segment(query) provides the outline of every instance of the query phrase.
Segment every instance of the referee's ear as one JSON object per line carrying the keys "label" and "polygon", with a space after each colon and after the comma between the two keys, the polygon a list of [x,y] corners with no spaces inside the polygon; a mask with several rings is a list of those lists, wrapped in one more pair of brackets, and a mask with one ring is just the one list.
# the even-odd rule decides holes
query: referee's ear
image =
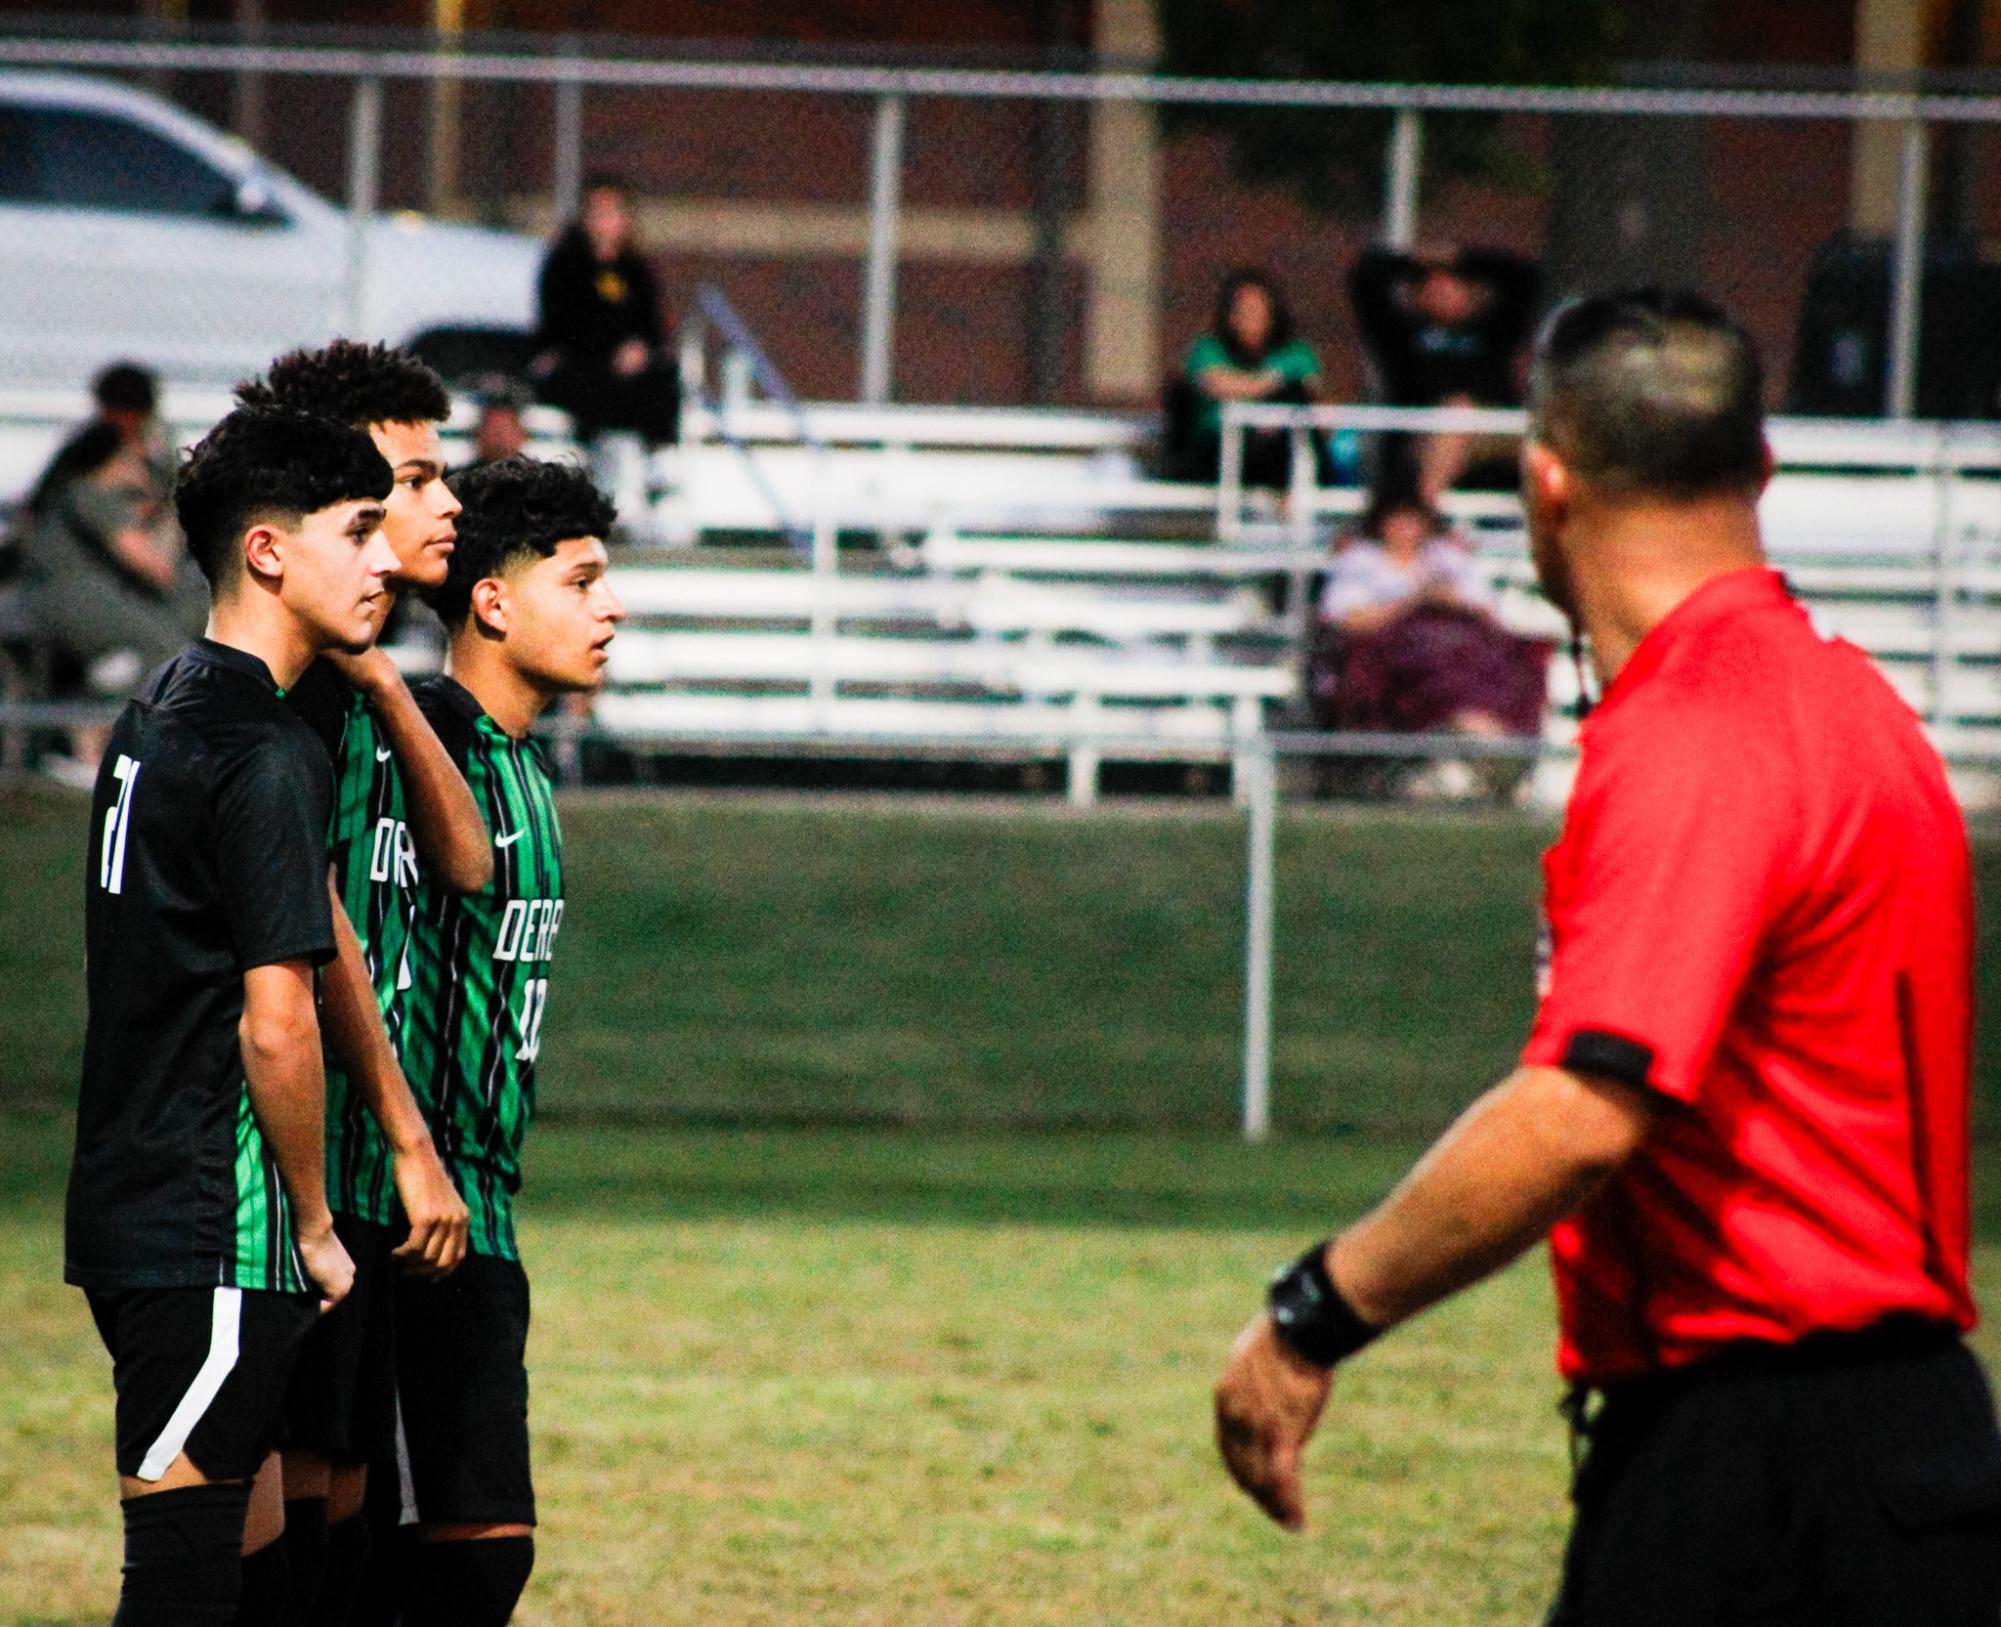
{"label": "referee's ear", "polygon": [[1521,492],[1530,520],[1546,529],[1559,525],[1566,516],[1573,497],[1574,478],[1568,467],[1549,446],[1537,440],[1524,440],[1520,456]]}
{"label": "referee's ear", "polygon": [[1768,437],[1761,435],[1760,470],[1757,488],[1757,495],[1761,496],[1773,478],[1776,467],[1776,459]]}

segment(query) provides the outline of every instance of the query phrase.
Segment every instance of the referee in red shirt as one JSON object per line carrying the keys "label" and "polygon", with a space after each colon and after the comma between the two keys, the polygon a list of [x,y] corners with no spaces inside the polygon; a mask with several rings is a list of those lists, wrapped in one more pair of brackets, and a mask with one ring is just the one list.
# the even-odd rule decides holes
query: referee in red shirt
{"label": "referee in red shirt", "polygon": [[1561,838],[1547,856],[1541,1005],[1518,1071],[1474,1105],[1382,1206],[1275,1277],[1266,1310],[1241,1335],[1216,1394],[1219,1441],[1232,1476],[1281,1524],[1301,1524],[1300,1454],[1327,1400],[1334,1366],[1390,1327],[1549,1239],[1561,1317],[1560,1362],[1584,1449],[1555,1624],[1995,1625],[2001,1617],[2001,1438],[1983,1373],[1960,1339],[1976,1318],[1968,1287],[1972,901],[1966,835],[1941,765],[1910,713],[1857,649],[1821,636],[1762,557],[1755,506],[1771,465],[1762,437],[1760,366],[1746,333],[1700,297],[1652,291],[1574,301],[1552,316],[1537,345],[1522,492],[1543,589],[1588,639],[1604,699],[1584,726],[1580,774]]}

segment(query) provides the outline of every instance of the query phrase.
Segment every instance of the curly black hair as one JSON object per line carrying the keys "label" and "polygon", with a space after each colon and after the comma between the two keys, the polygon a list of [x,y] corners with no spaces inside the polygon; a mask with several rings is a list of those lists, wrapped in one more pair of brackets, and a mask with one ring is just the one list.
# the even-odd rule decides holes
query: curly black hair
{"label": "curly black hair", "polygon": [[227,585],[242,567],[241,537],[250,526],[268,520],[293,528],[306,516],[348,501],[386,499],[394,484],[391,468],[364,432],[333,419],[268,407],[239,407],[223,418],[186,456],[175,483],[175,505],[189,550],[213,589]]}
{"label": "curly black hair", "polygon": [[607,538],[616,518],[616,509],[578,466],[519,456],[472,465],[447,476],[463,507],[456,520],[457,538],[445,582],[424,594],[427,603],[450,626],[460,625],[469,614],[474,584],[500,574],[516,561],[552,557],[561,541],[584,537]]}
{"label": "curly black hair", "polygon": [[451,412],[450,398],[438,373],[405,351],[382,344],[337,339],[317,350],[295,350],[276,359],[261,378],[240,382],[235,393],[238,405],[281,408],[333,418],[363,430],[375,424],[443,422]]}

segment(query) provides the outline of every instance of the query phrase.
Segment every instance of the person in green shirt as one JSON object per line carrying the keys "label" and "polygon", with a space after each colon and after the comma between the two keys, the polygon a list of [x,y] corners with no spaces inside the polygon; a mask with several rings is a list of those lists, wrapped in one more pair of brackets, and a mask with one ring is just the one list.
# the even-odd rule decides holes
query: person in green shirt
{"label": "person in green shirt", "polygon": [[[1227,401],[1304,404],[1323,399],[1322,369],[1315,351],[1298,333],[1286,302],[1272,279],[1262,271],[1246,269],[1231,273],[1220,286],[1210,330],[1195,341],[1186,358],[1184,374],[1192,399],[1190,465],[1203,478],[1216,478],[1220,471],[1222,404]],[[1243,477],[1246,484],[1282,487],[1290,484],[1290,436],[1282,429],[1253,429],[1245,433]]]}

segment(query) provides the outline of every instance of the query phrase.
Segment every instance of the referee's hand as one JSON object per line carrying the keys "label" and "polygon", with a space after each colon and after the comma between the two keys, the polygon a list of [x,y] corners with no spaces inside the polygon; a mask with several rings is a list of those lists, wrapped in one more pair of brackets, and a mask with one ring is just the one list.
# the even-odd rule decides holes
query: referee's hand
{"label": "referee's hand", "polygon": [[429,1138],[393,1155],[392,1166],[398,1197],[411,1228],[407,1239],[391,1253],[407,1272],[434,1280],[448,1275],[461,1263],[468,1245],[469,1217],[468,1208],[453,1184]]}
{"label": "referee's hand", "polygon": [[1269,1316],[1261,1313],[1240,1333],[1214,1394],[1218,1445],[1229,1474],[1269,1517],[1290,1531],[1305,1525],[1301,1470],[1303,1449],[1318,1423],[1331,1390],[1331,1370],[1306,1361],[1280,1343]]}

